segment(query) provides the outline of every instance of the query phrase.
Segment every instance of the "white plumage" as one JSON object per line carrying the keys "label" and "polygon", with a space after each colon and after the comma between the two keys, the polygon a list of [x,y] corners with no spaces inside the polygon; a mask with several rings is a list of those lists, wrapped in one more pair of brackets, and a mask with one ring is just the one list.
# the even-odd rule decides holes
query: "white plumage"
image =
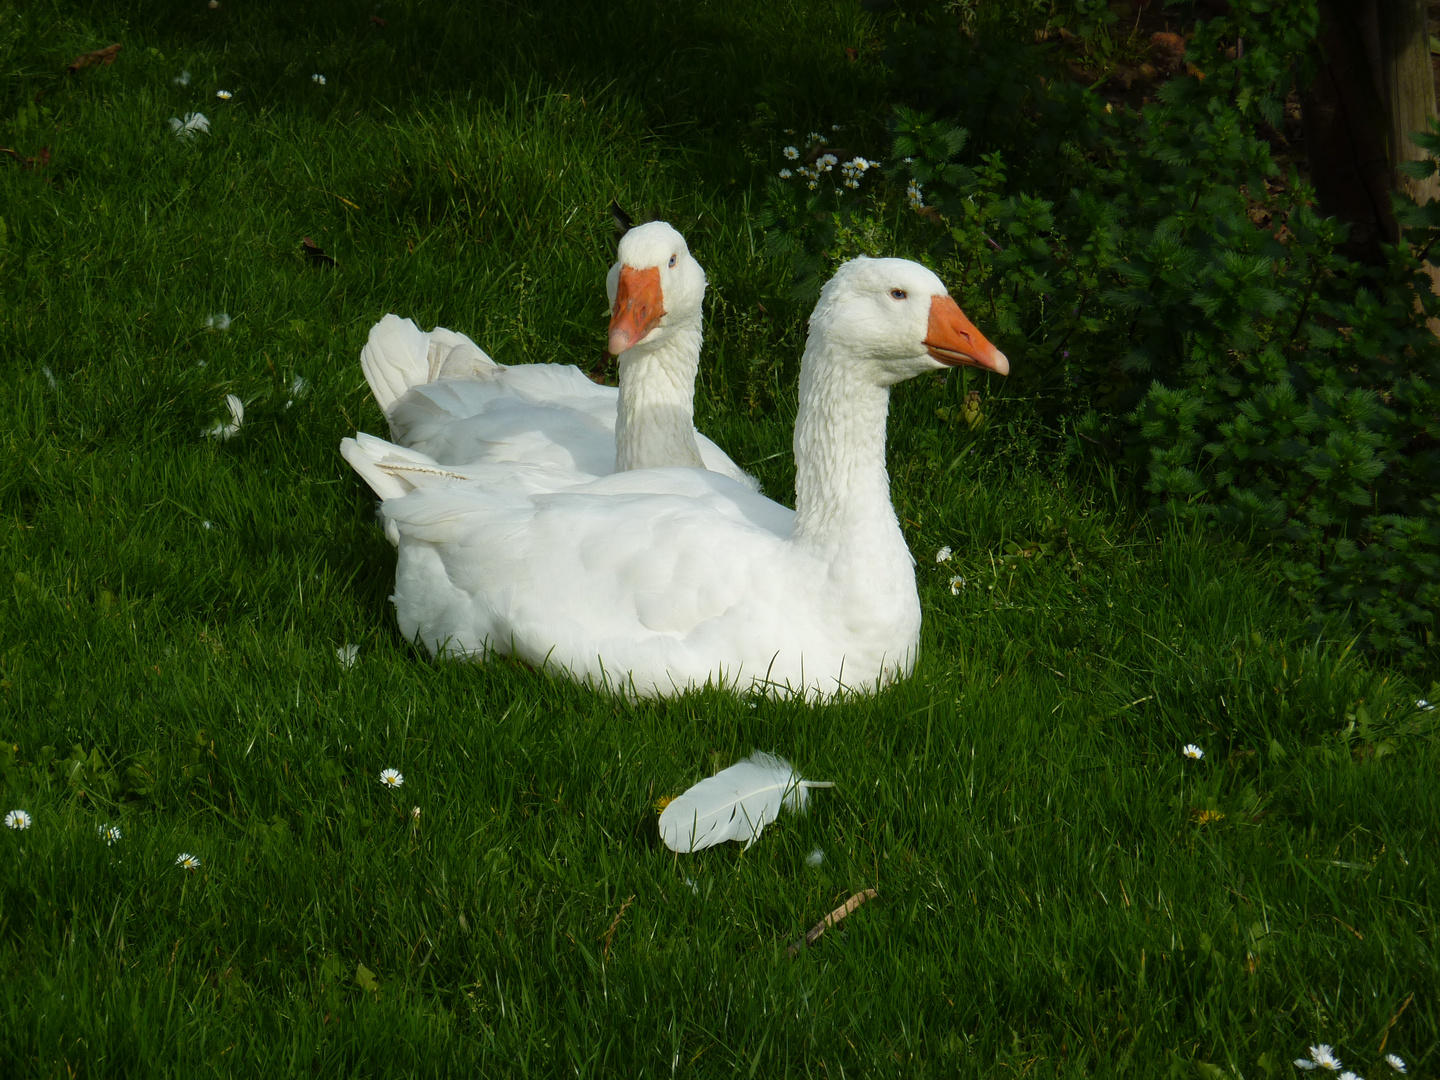
{"label": "white plumage", "polygon": [[497,364],[467,336],[438,326],[426,335],[410,320],[389,314],[372,328],[360,361],[374,397],[389,421],[393,441],[448,465],[508,462],[571,469],[596,477],[630,469],[678,465],[708,468],[755,487],[754,481],[717,446],[693,427],[693,397],[702,339],[702,303],[706,287],[705,272],[691,256],[683,236],[664,222],[654,222],[631,229],[620,241],[619,259],[607,276],[607,292],[613,310],[611,346],[619,358],[619,388],[598,385],[573,365],[539,364],[509,366]]}
{"label": "white plumage", "polygon": [[659,830],[662,841],[673,851],[683,853],[701,850],[730,840],[743,840],[747,850],[767,824],[774,822],[783,807],[797,813],[804,810],[810,788],[834,787],[833,782],[804,781],[785,759],[758,750],[748,758],[696,784],[668,804],[660,815]]}
{"label": "white plumage", "polygon": [[890,502],[885,462],[885,425],[890,385],[959,362],[1008,371],[1006,359],[967,321],[934,273],[910,261],[861,259],[846,264],[826,286],[809,328],[795,434],[797,508],[793,512],[720,473],[690,468],[636,469],[595,479],[578,470],[525,464],[444,466],[418,452],[366,436],[342,442],[342,453],[382,499],[381,516],[399,549],[394,598],[401,633],[439,653],[482,659],[487,652],[507,653],[597,687],[644,696],[666,696],[708,684],[814,698],[873,690],[911,671],[919,640],[920,610],[911,557]]}

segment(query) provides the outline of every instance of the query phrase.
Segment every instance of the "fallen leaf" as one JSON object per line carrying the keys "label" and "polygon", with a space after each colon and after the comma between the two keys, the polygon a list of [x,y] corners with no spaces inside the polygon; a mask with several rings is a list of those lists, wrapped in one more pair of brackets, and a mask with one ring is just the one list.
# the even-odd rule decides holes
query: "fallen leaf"
{"label": "fallen leaf", "polygon": [[336,261],[308,236],[302,238],[301,245],[309,265],[322,266],[336,266]]}
{"label": "fallen leaf", "polygon": [[355,978],[356,983],[362,990],[379,994],[380,987],[374,973],[363,965],[357,963]]}
{"label": "fallen leaf", "polygon": [[67,72],[73,74],[86,67],[94,65],[109,65],[113,63],[122,47],[122,43],[116,43],[102,49],[96,50],[76,57],[66,68]]}
{"label": "fallen leaf", "polygon": [[15,150],[8,148],[0,148],[0,153],[8,154],[23,166],[30,168],[41,168],[49,163],[51,155],[48,146],[42,148],[38,155],[28,158],[24,158]]}
{"label": "fallen leaf", "polygon": [[387,20],[384,19],[377,15],[369,15],[369,19],[376,27],[384,27],[388,25]]}

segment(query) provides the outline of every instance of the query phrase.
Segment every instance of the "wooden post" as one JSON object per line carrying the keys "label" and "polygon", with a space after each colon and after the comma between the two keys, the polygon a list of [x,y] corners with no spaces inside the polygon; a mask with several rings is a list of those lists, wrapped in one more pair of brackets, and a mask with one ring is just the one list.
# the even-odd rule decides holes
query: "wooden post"
{"label": "wooden post", "polygon": [[1379,79],[1387,113],[1388,154],[1396,189],[1404,191],[1420,202],[1440,197],[1440,180],[1415,181],[1398,173],[1403,162],[1424,158],[1424,152],[1410,139],[1411,133],[1427,130],[1436,112],[1436,98],[1430,52],[1426,0],[1379,0],[1377,7],[1380,52]]}
{"label": "wooden post", "polygon": [[1302,98],[1304,134],[1311,175],[1323,210],[1350,224],[1349,255],[1374,264],[1384,260],[1379,244],[1398,241],[1399,231],[1388,201],[1393,182],[1386,103],[1376,74],[1377,6],[1402,0],[1320,0],[1321,26],[1317,54],[1317,76]]}

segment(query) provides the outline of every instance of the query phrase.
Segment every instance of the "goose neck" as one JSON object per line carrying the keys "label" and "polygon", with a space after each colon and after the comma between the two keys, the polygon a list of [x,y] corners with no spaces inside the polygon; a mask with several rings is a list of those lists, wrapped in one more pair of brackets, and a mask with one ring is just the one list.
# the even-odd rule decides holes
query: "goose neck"
{"label": "goose neck", "polygon": [[680,465],[704,467],[694,436],[694,388],[701,343],[700,327],[679,327],[654,344],[639,344],[626,351],[619,359],[619,393],[616,422],[616,471]]}
{"label": "goose neck", "polygon": [[856,544],[872,549],[904,544],[891,502],[885,458],[885,443],[889,389],[866,378],[862,366],[845,362],[843,347],[813,334],[802,362],[799,406],[793,444],[796,463],[796,540],[825,551]]}

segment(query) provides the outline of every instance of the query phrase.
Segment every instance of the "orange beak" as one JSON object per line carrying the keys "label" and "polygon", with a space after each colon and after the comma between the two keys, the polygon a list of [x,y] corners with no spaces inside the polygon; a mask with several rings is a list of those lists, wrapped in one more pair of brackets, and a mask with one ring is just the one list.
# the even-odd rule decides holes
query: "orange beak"
{"label": "orange beak", "polygon": [[626,266],[621,266],[609,330],[609,352],[617,357],[646,336],[664,315],[665,311],[658,267],[649,267],[642,270]]}
{"label": "orange beak", "polygon": [[926,337],[923,343],[932,358],[951,366],[968,365],[990,370],[1002,375],[1008,375],[1009,367],[1008,360],[967,318],[952,298],[947,295],[932,296]]}

